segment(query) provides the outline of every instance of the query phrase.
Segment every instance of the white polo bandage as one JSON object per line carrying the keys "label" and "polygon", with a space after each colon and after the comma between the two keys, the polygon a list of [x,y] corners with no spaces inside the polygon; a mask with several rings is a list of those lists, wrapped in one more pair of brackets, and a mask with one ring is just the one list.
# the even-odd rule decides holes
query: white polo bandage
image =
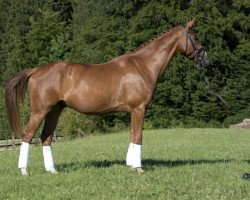
{"label": "white polo bandage", "polygon": [[142,167],[141,162],[141,155],[142,145],[141,145],[130,143],[128,150],[127,156],[126,159],[126,164],[133,167],[133,168],[137,168]]}
{"label": "white polo bandage", "polygon": [[129,146],[126,158],[126,164],[129,166],[133,166],[133,154],[132,156],[133,152],[133,144],[131,143],[130,142]]}
{"label": "white polo bandage", "polygon": [[20,152],[18,166],[19,170],[21,168],[25,168],[25,169],[27,168],[29,153],[29,148],[30,144],[25,142],[23,142],[21,143]]}
{"label": "white polo bandage", "polygon": [[51,146],[43,146],[43,152],[44,162],[45,170],[48,171],[53,171],[55,170],[54,165],[53,157],[52,154],[52,150]]}

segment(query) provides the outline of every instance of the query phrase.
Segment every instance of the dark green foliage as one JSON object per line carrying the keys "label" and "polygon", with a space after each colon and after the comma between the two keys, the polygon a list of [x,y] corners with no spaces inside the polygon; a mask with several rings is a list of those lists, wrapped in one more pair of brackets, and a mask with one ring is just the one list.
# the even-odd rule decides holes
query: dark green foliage
{"label": "dark green foliage", "polygon": [[[65,60],[86,63],[102,63],[136,48],[159,33],[179,24],[185,24],[193,15],[197,19],[196,29],[197,35],[203,45],[207,50],[210,60],[210,66],[205,70],[210,82],[210,89],[218,92],[230,107],[225,106],[216,96],[210,94],[205,88],[205,84],[200,72],[196,69],[195,64],[182,56],[175,57],[168,68],[159,81],[155,97],[155,101],[151,108],[147,110],[144,128],[183,127],[222,127],[239,121],[250,116],[250,34],[250,28],[249,17],[250,5],[249,1],[233,0],[228,1],[222,0],[187,0],[174,1],[154,0],[150,1],[142,0],[132,0],[128,1],[114,0],[110,1],[104,0],[87,1],[77,0],[51,0],[35,1],[31,0],[15,1],[0,0],[0,81],[2,86],[11,75],[22,69],[60,60]],[[129,114],[115,114],[103,116],[83,116],[72,111],[65,111],[57,130],[70,137],[80,136],[89,133],[123,129],[129,126]],[[4,133],[11,134],[7,128],[4,110],[3,94],[0,101],[0,107],[3,112],[0,117],[1,123],[1,129],[5,129]],[[24,112],[24,121],[28,120],[28,112]]]}
{"label": "dark green foliage", "polygon": [[64,22],[60,22],[60,12],[54,12],[49,10],[47,11],[40,11],[38,16],[36,18],[30,17],[30,22],[31,24],[29,32],[26,35],[26,40],[28,44],[27,47],[27,57],[30,63],[30,66],[45,64],[50,62],[54,62],[63,58],[64,53],[60,51],[60,46],[64,47],[63,43],[65,39],[64,35]]}

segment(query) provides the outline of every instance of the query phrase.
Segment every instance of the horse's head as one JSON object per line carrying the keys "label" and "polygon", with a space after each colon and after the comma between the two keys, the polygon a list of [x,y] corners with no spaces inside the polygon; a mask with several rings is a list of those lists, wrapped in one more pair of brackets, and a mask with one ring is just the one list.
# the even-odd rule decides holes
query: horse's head
{"label": "horse's head", "polygon": [[196,36],[194,31],[193,30],[195,19],[189,21],[186,25],[182,39],[181,38],[180,52],[184,55],[190,59],[195,61],[200,67],[207,67],[209,64],[209,62],[207,54],[204,47],[203,48]]}

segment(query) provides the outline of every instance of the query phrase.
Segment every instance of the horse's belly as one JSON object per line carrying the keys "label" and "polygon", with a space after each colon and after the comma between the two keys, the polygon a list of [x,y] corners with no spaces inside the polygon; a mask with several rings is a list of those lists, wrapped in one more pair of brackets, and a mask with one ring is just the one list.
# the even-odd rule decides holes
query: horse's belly
{"label": "horse's belly", "polygon": [[115,110],[118,106],[119,108],[119,103],[111,96],[103,94],[99,94],[91,93],[84,92],[84,93],[73,94],[68,97],[65,101],[66,105],[82,113],[103,113]]}

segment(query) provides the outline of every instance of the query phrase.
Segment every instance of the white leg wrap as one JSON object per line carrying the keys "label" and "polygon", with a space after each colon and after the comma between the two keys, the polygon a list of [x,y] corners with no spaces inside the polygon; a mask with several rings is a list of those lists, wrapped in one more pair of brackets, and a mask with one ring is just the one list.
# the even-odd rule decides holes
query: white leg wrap
{"label": "white leg wrap", "polygon": [[51,146],[43,146],[43,150],[44,162],[45,170],[47,171],[51,171],[51,172],[55,171],[53,158],[52,154],[52,150]]}
{"label": "white leg wrap", "polygon": [[29,153],[29,143],[23,142],[22,141],[20,149],[20,153],[18,165],[18,168],[25,168],[25,169],[27,168]]}
{"label": "white leg wrap", "polygon": [[130,142],[129,146],[126,158],[126,164],[129,166],[133,166],[133,144],[131,143]]}
{"label": "white leg wrap", "polygon": [[134,149],[134,155],[133,168],[137,168],[142,167],[141,162],[141,153],[142,145],[133,144],[135,145],[133,145]]}
{"label": "white leg wrap", "polygon": [[142,167],[141,162],[141,153],[142,145],[141,145],[130,143],[127,155],[126,161],[127,165],[129,165],[133,167],[133,168],[137,168]]}

